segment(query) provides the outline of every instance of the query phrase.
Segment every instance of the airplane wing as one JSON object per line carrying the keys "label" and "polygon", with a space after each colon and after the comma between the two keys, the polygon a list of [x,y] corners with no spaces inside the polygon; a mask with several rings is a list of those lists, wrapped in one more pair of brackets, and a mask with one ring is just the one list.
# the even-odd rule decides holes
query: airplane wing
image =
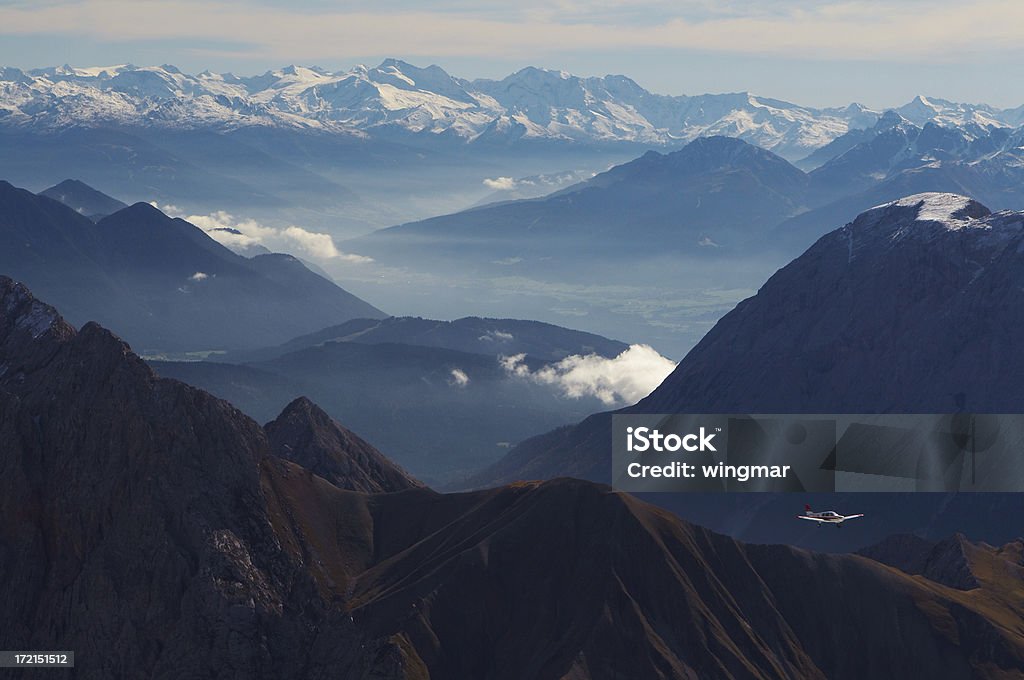
{"label": "airplane wing", "polygon": [[843,516],[842,521],[844,521],[856,518],[862,517],[865,515],[863,514],[852,514],[854,515]]}
{"label": "airplane wing", "polygon": [[800,519],[808,520],[817,522],[821,523],[827,521],[821,518],[802,515],[795,516]]}

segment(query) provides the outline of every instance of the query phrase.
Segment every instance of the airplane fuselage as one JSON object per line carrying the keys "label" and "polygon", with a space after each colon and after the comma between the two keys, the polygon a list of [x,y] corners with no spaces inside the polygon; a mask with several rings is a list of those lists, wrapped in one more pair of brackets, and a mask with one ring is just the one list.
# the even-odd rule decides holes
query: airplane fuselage
{"label": "airplane fuselage", "polygon": [[863,514],[843,515],[834,511],[813,512],[808,504],[803,514],[797,516],[798,518],[815,522],[819,524],[823,524],[827,523],[839,526],[845,521],[863,516]]}

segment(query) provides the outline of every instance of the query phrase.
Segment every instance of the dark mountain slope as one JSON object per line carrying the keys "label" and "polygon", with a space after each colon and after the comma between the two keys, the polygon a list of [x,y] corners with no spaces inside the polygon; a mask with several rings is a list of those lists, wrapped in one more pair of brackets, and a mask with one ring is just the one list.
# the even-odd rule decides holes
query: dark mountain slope
{"label": "dark mountain slope", "polygon": [[101,219],[96,224],[61,203],[0,183],[0,260],[0,271],[35,287],[62,306],[75,323],[97,320],[114,328],[141,347],[178,351],[268,345],[350,318],[384,316],[380,311],[307,269],[293,257],[282,255],[264,256],[250,260],[234,254],[194,226],[180,219],[171,219],[149,204],[139,203]]}
{"label": "dark mountain slope", "polygon": [[8,279],[0,278],[0,417],[2,470],[0,562],[4,576],[1,632],[4,646],[42,648],[58,644],[78,652],[80,677],[157,676],[189,674],[216,667],[221,675],[286,675],[298,669],[289,647],[308,635],[300,616],[287,621],[279,614],[286,598],[315,593],[311,580],[279,549],[267,517],[259,470],[260,460],[270,454],[261,429],[226,403],[171,381],[161,381],[115,337],[94,323],[77,332]]}
{"label": "dark mountain slope", "polygon": [[975,591],[963,593],[860,557],[822,556],[777,546],[750,547],[690,525],[627,496],[584,482],[566,480],[445,496],[421,488],[374,496],[342,490],[294,463],[275,457],[263,430],[227,404],[177,382],[157,379],[124,344],[95,324],[76,331],[10,279],[0,279],[0,435],[0,564],[6,577],[0,585],[0,647],[76,650],[76,677],[425,678],[757,678],[1020,677],[1024,659],[1020,604],[1003,575],[992,571]]}
{"label": "dark mountain slope", "polygon": [[[982,594],[964,595],[855,557],[823,556],[778,546],[747,546],[689,525],[627,496],[582,483],[561,481],[470,495],[478,504],[459,521],[435,531],[427,511],[426,539],[386,559],[360,577],[356,600],[369,599],[356,615],[373,627],[389,620],[382,632],[406,630],[422,662],[445,677],[726,677],[911,677],[997,673],[1020,674],[1022,657],[1011,621],[1021,612],[1019,599],[1006,595],[1012,576]],[[977,661],[965,659],[953,639],[934,631],[970,627],[971,645],[992,645],[997,662],[983,671]],[[456,651],[443,643],[449,635],[470,636]],[[378,517],[378,530],[386,535],[398,516]],[[656,642],[653,649],[632,635],[638,627]],[[980,627],[977,612],[984,609],[996,622]],[[411,568],[424,575],[411,584],[406,578]],[[1003,592],[1006,599],[996,606],[991,592]],[[552,614],[534,619],[538,606]],[[549,525],[550,531],[535,533],[537,524]],[[382,507],[396,502],[390,497],[379,500]],[[562,644],[579,652],[567,654]]]}

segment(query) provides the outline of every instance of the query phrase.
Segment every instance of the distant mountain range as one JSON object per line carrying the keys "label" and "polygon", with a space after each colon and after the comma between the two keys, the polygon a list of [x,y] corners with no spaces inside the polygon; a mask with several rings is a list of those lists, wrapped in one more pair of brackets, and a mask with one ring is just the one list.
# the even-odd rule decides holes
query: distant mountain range
{"label": "distant mountain range", "polygon": [[[171,66],[86,68],[0,69],[0,177],[37,192],[73,176],[129,203],[141,201],[177,206],[188,216],[225,212],[238,218],[314,227],[341,239],[490,202],[537,195],[567,186],[568,178],[586,178],[652,150],[670,152],[702,136],[740,137],[810,171],[865,137],[885,113],[854,104],[841,108],[817,109],[746,93],[669,96],[652,94],[624,76],[584,77],[529,67],[498,81],[460,79],[436,67],[421,68],[391,58],[374,68],[358,67],[342,73],[294,66],[251,77],[207,73],[188,75]],[[1017,129],[1024,123],[1024,107],[1005,110],[920,97],[892,111],[912,124],[978,131]]]}
{"label": "distant mountain range", "polygon": [[519,484],[482,492],[442,495],[421,486],[303,399],[264,429],[223,401],[175,381],[159,379],[118,338],[94,323],[76,331],[23,286],[0,276],[0,511],[0,598],[0,647],[75,650],[75,677],[174,677],[209,673],[251,678],[569,678],[603,680],[617,677],[813,679],[1013,677],[1024,661],[1020,591],[1022,546],[1018,540],[997,548],[956,538],[936,545],[890,542],[863,556],[817,554],[788,547],[747,545],[679,520],[628,495],[576,480]]}
{"label": "distant mountain range", "polygon": [[188,222],[170,218],[152,205],[140,203],[127,207],[81,183],[62,183],[37,196],[0,180],[0,272],[33,286],[61,304],[75,324],[97,320],[116,328],[139,349],[196,351],[265,346],[353,318],[384,317],[384,313],[313,272],[291,255],[265,254],[250,259],[237,255]]}
{"label": "distant mountain range", "polygon": [[[855,103],[843,108],[815,109],[746,93],[669,96],[650,93],[625,76],[583,77],[529,66],[501,80],[468,80],[452,76],[437,66],[423,68],[391,58],[374,68],[362,66],[336,73],[313,67],[292,66],[251,77],[205,72],[191,76],[172,66],[57,67],[23,71],[13,68],[0,69],[0,126],[57,130],[71,126],[152,126],[179,129],[236,129],[246,127],[269,127],[324,131],[356,137],[369,136],[400,139],[454,140],[484,144],[536,140],[594,143],[678,144],[705,135],[737,136],[795,161],[851,130],[870,126],[880,114]],[[1024,106],[1008,110],[920,97],[895,110],[917,125],[932,121],[952,125],[1015,126],[1024,123]]]}
{"label": "distant mountain range", "polygon": [[362,344],[382,344],[393,343],[450,350],[491,356],[524,354],[532,360],[557,361],[573,355],[591,355],[612,358],[627,350],[627,344],[601,336],[534,321],[469,317],[448,321],[433,320],[416,317],[389,317],[382,319],[357,319],[293,339],[277,347],[235,351],[211,356],[211,360],[226,362],[248,362],[270,359],[292,352],[320,346],[332,342],[348,342]]}
{"label": "distant mountain range", "polygon": [[[1024,333],[1024,212],[991,212],[975,200],[952,194],[921,194],[873,208],[845,226],[831,232],[774,275],[752,296],[727,313],[650,396],[624,411],[640,413],[952,413],[962,408],[972,412],[1017,413],[1024,407],[1024,386],[1016,378],[1024,369],[1015,339]],[[1024,499],[1018,494],[828,494],[811,502],[846,505],[876,518],[840,536],[814,534],[779,519],[791,513],[793,498],[762,493],[756,501],[719,495],[653,494],[651,499],[687,517],[749,540],[803,542],[832,550],[881,539],[887,532],[919,530],[938,538],[958,528],[993,542],[1018,536],[1019,526],[1003,519],[1024,512]],[[483,485],[516,480],[569,476],[608,481],[611,439],[609,414],[597,414],[573,428],[563,428],[523,443],[472,483]]]}
{"label": "distant mountain range", "polygon": [[775,154],[736,138],[716,136],[697,139],[675,152],[651,152],[544,197],[498,203],[381,230],[350,241],[351,247],[388,261],[405,262],[424,252],[464,260],[475,256],[476,264],[522,258],[521,269],[542,256],[575,254],[579,265],[589,256],[611,254],[618,258],[652,252],[712,257],[752,250],[804,248],[825,232],[827,224],[845,221],[871,206],[917,191],[960,191],[1001,208],[1024,209],[1024,128],[986,127],[973,123],[960,127],[944,127],[929,121],[922,128],[891,110],[868,129],[851,131],[819,150],[821,165],[806,173]]}
{"label": "distant mountain range", "polygon": [[[739,139],[717,136],[697,139],[681,149],[665,154],[653,151],[572,186],[540,198],[500,203],[385,229],[349,241],[344,247],[387,261],[410,265],[418,258],[423,269],[433,265],[423,254],[506,272],[530,268],[544,270],[549,277],[557,278],[563,269],[585,268],[591,257],[613,258],[625,264],[635,259],[670,253],[711,258],[744,250],[753,242],[763,243],[771,227],[806,209],[809,177],[777,155]],[[514,268],[506,264],[516,258]]]}

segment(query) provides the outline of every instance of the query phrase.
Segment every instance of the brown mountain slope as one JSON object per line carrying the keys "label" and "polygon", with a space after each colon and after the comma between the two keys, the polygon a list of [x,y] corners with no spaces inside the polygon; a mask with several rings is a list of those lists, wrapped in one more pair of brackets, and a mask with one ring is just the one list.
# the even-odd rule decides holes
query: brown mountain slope
{"label": "brown mountain slope", "polygon": [[[783,546],[748,546],[681,521],[666,512],[600,486],[575,480],[557,480],[465,494],[441,495],[423,489],[381,496],[362,496],[347,512],[365,517],[373,526],[361,535],[387,538],[375,544],[375,555],[349,589],[348,609],[354,626],[377,644],[387,639],[391,656],[436,678],[789,678],[1024,677],[1024,609],[1019,568],[1003,572],[982,565],[993,577],[969,594],[858,556],[820,555]],[[300,507],[286,503],[287,514],[313,524],[320,513],[310,503]],[[298,477],[289,497],[307,498]]]}
{"label": "brown mountain slope", "polygon": [[0,277],[0,574],[0,649],[70,649],[76,652],[75,678],[362,678],[903,678],[1024,677],[1024,605],[1020,600],[1020,572],[983,557],[977,564],[979,588],[959,591],[861,557],[819,555],[780,546],[745,546],[599,485],[566,479],[449,496],[418,487],[381,495],[346,491],[295,463],[275,456],[265,431],[226,403],[176,382],[158,379],[122,342],[94,324],[77,332],[22,287]]}

